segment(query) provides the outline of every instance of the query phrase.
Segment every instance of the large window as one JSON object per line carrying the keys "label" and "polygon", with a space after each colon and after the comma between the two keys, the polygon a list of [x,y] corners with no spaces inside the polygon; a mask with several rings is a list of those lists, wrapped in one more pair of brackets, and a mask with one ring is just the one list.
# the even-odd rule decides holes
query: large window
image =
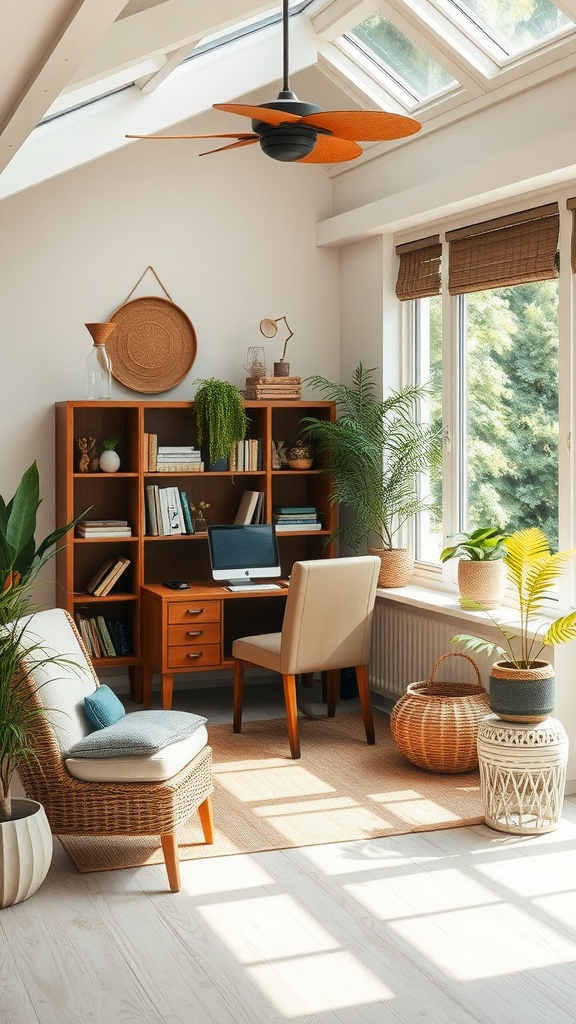
{"label": "large window", "polygon": [[[444,439],[443,474],[419,481],[441,511],[420,516],[414,524],[413,544],[418,562],[438,567],[439,553],[450,535],[488,525],[513,530],[534,525],[543,528],[553,549],[559,547],[559,448],[558,205],[549,205],[447,233],[449,258],[442,272],[444,299],[426,271],[425,246],[440,236],[396,247],[400,258],[397,296],[406,300],[407,378],[419,383],[431,382],[430,402],[420,413],[442,427]],[[442,310],[451,312],[443,323]]]}
{"label": "large window", "polygon": [[470,530],[487,524],[514,530],[529,526],[541,526],[553,548],[558,547],[558,290],[557,279],[462,295],[458,301],[459,346],[465,400],[462,404],[459,478],[461,482],[459,529]]}

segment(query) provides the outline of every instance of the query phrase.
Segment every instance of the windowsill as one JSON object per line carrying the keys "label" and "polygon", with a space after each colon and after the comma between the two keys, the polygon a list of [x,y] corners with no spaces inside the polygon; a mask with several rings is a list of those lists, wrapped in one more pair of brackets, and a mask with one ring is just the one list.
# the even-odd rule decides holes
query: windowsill
{"label": "windowsill", "polygon": [[[437,617],[482,625],[489,629],[497,631],[493,619],[512,628],[519,628],[518,610],[506,605],[492,611],[490,615],[486,612],[464,609],[460,606],[457,594],[413,584],[400,588],[377,588],[377,599],[410,606],[412,608],[434,613]],[[537,621],[545,628],[558,617],[559,611],[554,614],[540,614]]]}

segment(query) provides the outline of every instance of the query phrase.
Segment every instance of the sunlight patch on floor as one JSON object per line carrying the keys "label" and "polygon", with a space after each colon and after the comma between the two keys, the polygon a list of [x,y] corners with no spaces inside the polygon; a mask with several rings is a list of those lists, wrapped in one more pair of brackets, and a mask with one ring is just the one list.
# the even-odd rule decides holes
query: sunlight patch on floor
{"label": "sunlight patch on floor", "polygon": [[314,918],[299,902],[292,897],[281,893],[219,903],[198,909],[223,944],[242,965],[253,965],[261,963],[260,949],[266,949],[266,958],[269,962],[291,958],[301,959],[308,954],[315,954],[341,948],[339,943]]}
{"label": "sunlight patch on floor", "polygon": [[[237,774],[217,772],[219,783],[232,795],[242,803],[248,803],[268,798],[271,794],[270,775],[260,762],[258,768],[249,770],[245,768]],[[285,773],[275,771],[272,790],[275,799],[279,799],[333,792],[333,788],[302,766],[293,763],[287,766]],[[276,769],[280,767],[277,761],[271,765]]]}
{"label": "sunlight patch on floor", "polygon": [[422,958],[436,965],[447,977],[462,981],[501,977],[517,972],[533,971],[576,961],[576,943],[534,917],[529,911],[499,901],[488,907],[472,906],[422,917],[417,915],[410,920],[396,921],[389,925],[391,930],[405,946],[414,948]]}
{"label": "sunlight patch on floor", "polygon": [[[377,1003],[395,998],[395,994],[386,986],[353,955],[343,951],[277,962],[249,968],[247,974],[278,1011],[282,1020],[299,1018],[303,1015],[320,1014]],[[354,1018],[361,1020],[357,1010]]]}

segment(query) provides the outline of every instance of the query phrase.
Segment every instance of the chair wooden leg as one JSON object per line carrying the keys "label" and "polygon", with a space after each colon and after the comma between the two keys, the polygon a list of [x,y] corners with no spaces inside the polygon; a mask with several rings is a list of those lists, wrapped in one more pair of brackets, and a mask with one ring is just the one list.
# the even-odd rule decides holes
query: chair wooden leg
{"label": "chair wooden leg", "polygon": [[212,845],[214,841],[213,810],[211,797],[209,796],[198,806],[198,812],[205,840],[206,844]]}
{"label": "chair wooden leg", "polygon": [[180,878],[180,872],[178,846],[175,833],[169,833],[161,836],[161,840],[170,889],[173,892],[179,892],[181,887]]}
{"label": "chair wooden leg", "polygon": [[326,689],[327,695],[327,713],[328,717],[335,717],[336,705],[339,695],[340,670],[330,670],[326,673],[327,679],[327,685]]}
{"label": "chair wooden leg", "polygon": [[368,673],[366,664],[355,667],[356,676],[361,704],[366,737],[368,744],[374,744],[375,740],[374,723],[368,683]]}
{"label": "chair wooden leg", "polygon": [[234,664],[233,693],[233,733],[240,733],[242,726],[242,711],[243,699],[245,662],[239,659],[235,659]]}
{"label": "chair wooden leg", "polygon": [[302,675],[301,680],[302,686],[310,689],[313,685],[314,673],[306,673]]}
{"label": "chair wooden leg", "polygon": [[300,758],[300,745],[298,721],[297,699],[296,686],[296,675],[283,675],[282,677],[287,717],[287,728],[290,747],[292,758],[296,759]]}

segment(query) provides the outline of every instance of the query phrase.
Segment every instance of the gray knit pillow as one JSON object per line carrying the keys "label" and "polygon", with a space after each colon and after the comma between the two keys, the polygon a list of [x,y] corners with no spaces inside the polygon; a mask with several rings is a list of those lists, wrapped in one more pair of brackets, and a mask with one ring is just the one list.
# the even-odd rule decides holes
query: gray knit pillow
{"label": "gray knit pillow", "polygon": [[170,744],[176,743],[187,738],[208,720],[204,717],[189,713],[171,710],[151,711],[132,712],[111,725],[91,733],[84,737],[69,749],[68,756],[79,758],[108,758],[126,756],[149,756]]}

